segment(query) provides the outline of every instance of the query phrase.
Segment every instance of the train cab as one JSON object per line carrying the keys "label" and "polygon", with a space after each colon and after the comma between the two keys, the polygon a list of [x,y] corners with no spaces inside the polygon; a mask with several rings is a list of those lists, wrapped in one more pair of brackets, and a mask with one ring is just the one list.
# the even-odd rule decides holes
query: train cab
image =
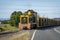
{"label": "train cab", "polygon": [[20,18],[19,28],[22,29],[26,29],[26,28],[30,29],[29,17],[28,15],[21,15]]}

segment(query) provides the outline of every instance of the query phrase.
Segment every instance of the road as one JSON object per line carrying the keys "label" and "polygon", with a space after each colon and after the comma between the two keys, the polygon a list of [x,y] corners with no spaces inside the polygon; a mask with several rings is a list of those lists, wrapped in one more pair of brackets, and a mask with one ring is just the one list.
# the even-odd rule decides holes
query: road
{"label": "road", "polygon": [[[57,26],[58,27],[54,27],[42,28],[30,30],[26,30],[29,31],[30,35],[30,40],[60,40],[60,25],[59,27]],[[4,40],[12,36],[12,35],[21,34],[23,32],[22,31],[18,32],[9,34],[0,35],[0,40],[3,39]],[[26,31],[25,29],[24,32]]]}
{"label": "road", "polygon": [[30,40],[60,40],[60,27],[52,27],[50,28],[44,28],[40,29],[30,30]]}

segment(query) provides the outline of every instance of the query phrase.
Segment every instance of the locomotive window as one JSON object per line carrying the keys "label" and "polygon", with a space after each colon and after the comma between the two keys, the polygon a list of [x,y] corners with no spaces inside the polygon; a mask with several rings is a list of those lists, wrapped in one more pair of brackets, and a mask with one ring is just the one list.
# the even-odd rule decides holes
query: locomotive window
{"label": "locomotive window", "polygon": [[35,17],[30,17],[29,20],[30,23],[35,23],[35,19],[36,21]]}
{"label": "locomotive window", "polygon": [[27,24],[27,20],[28,22],[27,17],[22,17],[21,22],[23,24]]}

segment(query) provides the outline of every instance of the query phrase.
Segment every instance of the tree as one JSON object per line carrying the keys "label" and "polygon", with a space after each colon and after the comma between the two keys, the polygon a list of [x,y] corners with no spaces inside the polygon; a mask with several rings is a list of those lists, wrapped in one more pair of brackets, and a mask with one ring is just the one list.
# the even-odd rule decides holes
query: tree
{"label": "tree", "polygon": [[11,26],[18,26],[18,25],[20,21],[20,15],[23,13],[20,11],[17,12],[15,11],[11,14],[10,21]]}

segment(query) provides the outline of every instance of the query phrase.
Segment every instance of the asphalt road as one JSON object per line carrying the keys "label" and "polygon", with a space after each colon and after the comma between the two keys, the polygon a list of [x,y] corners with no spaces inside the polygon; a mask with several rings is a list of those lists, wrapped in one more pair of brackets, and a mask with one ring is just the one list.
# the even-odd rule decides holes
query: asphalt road
{"label": "asphalt road", "polygon": [[58,27],[54,27],[44,28],[32,30],[30,30],[30,40],[60,40],[60,27],[56,26]]}

